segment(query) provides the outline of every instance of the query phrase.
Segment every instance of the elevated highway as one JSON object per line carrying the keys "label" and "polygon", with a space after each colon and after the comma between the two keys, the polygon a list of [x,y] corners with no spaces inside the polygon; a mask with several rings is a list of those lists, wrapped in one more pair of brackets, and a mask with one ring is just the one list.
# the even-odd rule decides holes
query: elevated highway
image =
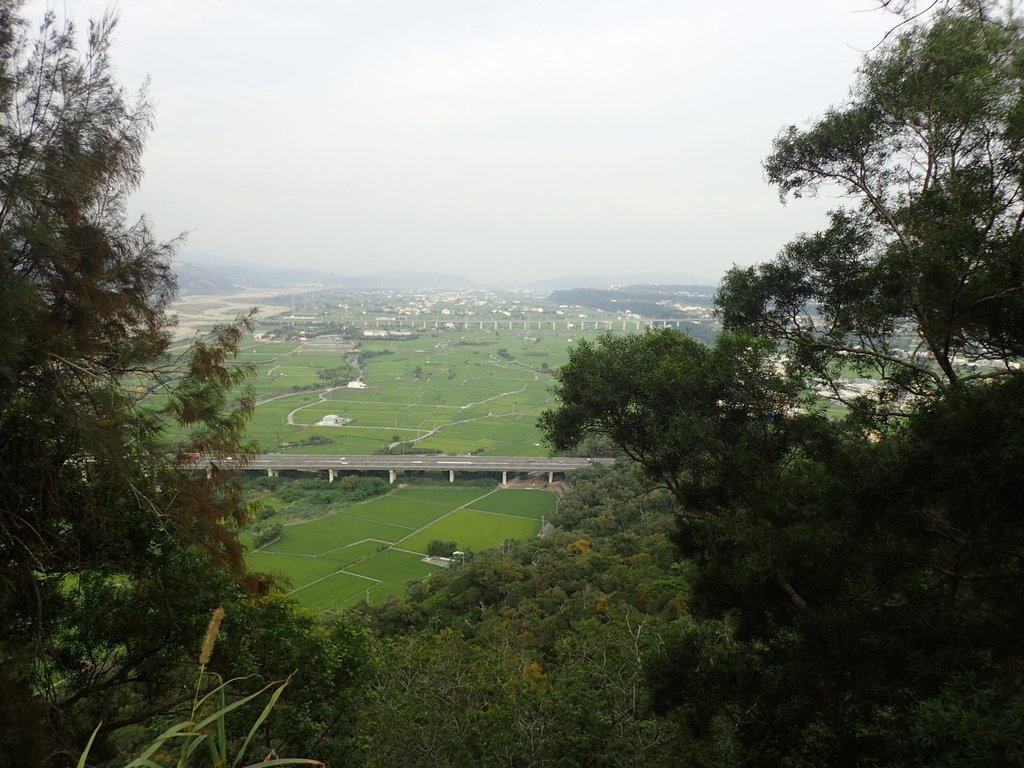
{"label": "elevated highway", "polygon": [[[244,463],[230,460],[218,463],[223,468],[265,471],[268,476],[277,476],[280,471],[326,472],[329,480],[333,481],[339,472],[362,471],[387,471],[391,482],[395,481],[398,471],[445,471],[449,473],[449,480],[453,481],[457,471],[502,473],[502,483],[506,485],[508,472],[547,472],[549,482],[553,481],[554,475],[601,464],[614,464],[614,459],[590,457],[527,457],[404,455],[332,455],[261,454]],[[197,465],[208,469],[210,463],[204,460]]]}

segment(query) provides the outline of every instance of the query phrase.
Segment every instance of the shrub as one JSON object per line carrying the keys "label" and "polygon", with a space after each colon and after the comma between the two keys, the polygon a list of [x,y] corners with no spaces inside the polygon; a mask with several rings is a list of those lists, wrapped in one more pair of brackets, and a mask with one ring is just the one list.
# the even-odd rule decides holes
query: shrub
{"label": "shrub", "polygon": [[431,540],[427,546],[427,555],[433,557],[451,557],[452,553],[457,549],[457,542],[446,540]]}
{"label": "shrub", "polygon": [[278,538],[283,530],[283,524],[280,522],[275,522],[264,526],[258,526],[253,529],[253,539],[256,547],[261,547],[273,541]]}

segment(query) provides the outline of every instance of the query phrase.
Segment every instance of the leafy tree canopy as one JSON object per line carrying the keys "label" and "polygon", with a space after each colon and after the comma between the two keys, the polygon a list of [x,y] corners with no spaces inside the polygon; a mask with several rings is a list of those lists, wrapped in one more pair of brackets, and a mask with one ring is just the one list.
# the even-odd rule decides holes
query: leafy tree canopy
{"label": "leafy tree canopy", "polygon": [[775,346],[766,340],[724,333],[713,348],[668,328],[637,335],[604,334],[595,342],[583,339],[571,349],[569,362],[559,369],[553,390],[560,404],[543,412],[538,423],[547,440],[557,450],[569,450],[583,441],[598,436],[609,438],[630,458],[639,463],[652,478],[673,492],[689,513],[697,514],[722,503],[744,489],[726,482],[744,456],[767,466],[787,452],[788,434],[796,422],[783,416],[792,415],[799,392],[798,382],[779,373],[769,355]]}
{"label": "leafy tree canopy", "polygon": [[960,380],[1009,371],[1024,351],[1024,231],[1024,36],[1017,18],[974,10],[939,10],[928,25],[909,26],[865,60],[847,103],[832,109],[807,129],[791,127],[780,133],[764,166],[769,180],[786,196],[816,195],[822,189],[836,191],[850,202],[832,212],[827,229],[795,239],[772,261],[756,267],[731,269],[716,299],[727,330],[746,330],[789,342],[796,366],[831,383],[850,368],[885,380],[883,407],[905,393],[926,394]]}
{"label": "leafy tree canopy", "polygon": [[[1016,481],[1024,473],[1022,376],[1017,365],[1024,347],[1022,96],[1022,29],[1012,16],[958,10],[959,5],[937,11],[926,25],[907,25],[866,60],[849,101],[805,130],[793,128],[781,134],[765,167],[784,195],[813,194],[828,184],[852,202],[833,213],[827,230],[798,238],[769,264],[730,271],[717,299],[727,330],[715,348],[702,348],[678,337],[605,338],[575,347],[555,386],[559,404],[541,419],[549,442],[560,449],[593,434],[606,435],[678,499],[678,550],[691,564],[690,616],[677,622],[648,666],[655,707],[676,717],[690,739],[685,758],[693,765],[995,765],[1020,759],[1019,725],[1024,707],[1024,663],[1017,640],[1024,621],[1016,589],[1024,548]],[[831,422],[795,407],[804,375],[832,382],[858,371],[881,379],[881,395],[843,421]],[[900,419],[875,420],[898,410]]]}

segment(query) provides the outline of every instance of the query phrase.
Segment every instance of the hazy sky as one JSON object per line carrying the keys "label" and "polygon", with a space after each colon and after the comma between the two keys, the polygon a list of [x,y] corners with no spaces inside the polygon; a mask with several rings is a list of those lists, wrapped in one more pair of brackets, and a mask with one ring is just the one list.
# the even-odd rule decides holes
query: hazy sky
{"label": "hazy sky", "polygon": [[[795,233],[817,228],[831,202],[794,201],[783,207],[763,179],[761,162],[782,126],[806,123],[830,105],[843,102],[861,58],[894,22],[870,0],[545,0],[123,0],[113,56],[122,82],[134,89],[149,74],[157,122],[145,156],[146,176],[132,207],[149,215],[162,238],[189,231],[182,255],[205,254],[265,264],[303,265],[354,274],[393,269],[455,272],[481,281],[524,282],[558,274],[637,271],[687,273],[715,280],[732,264],[747,265],[770,257]],[[25,9],[35,19],[47,7],[82,24],[109,4],[91,0],[34,0]]]}

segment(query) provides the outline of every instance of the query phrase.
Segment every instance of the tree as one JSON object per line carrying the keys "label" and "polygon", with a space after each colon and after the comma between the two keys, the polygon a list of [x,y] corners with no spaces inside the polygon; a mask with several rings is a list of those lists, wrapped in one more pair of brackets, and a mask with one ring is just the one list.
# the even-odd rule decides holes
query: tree
{"label": "tree", "polygon": [[[363,684],[371,672],[369,638],[365,632],[344,616],[329,624],[305,611],[297,610],[292,599],[278,593],[240,600],[213,659],[222,676],[248,676],[244,685],[253,690],[271,681],[289,680],[289,687],[251,743],[251,754],[314,757],[331,766],[361,765],[365,745],[356,730],[357,709],[366,694]],[[237,719],[245,728],[236,737],[240,742],[263,709],[261,702]]]}
{"label": "tree", "polygon": [[673,490],[677,505],[676,546],[687,563],[686,615],[676,620],[647,669],[657,711],[677,719],[688,738],[684,762],[700,765],[971,765],[971,754],[984,755],[991,765],[1011,760],[1015,745],[1003,735],[1024,713],[1022,659],[1016,637],[1024,621],[1014,588],[1024,557],[1024,537],[1015,485],[1023,470],[1024,377],[1009,374],[986,386],[951,385],[917,409],[876,443],[856,423],[830,422],[815,415],[748,406],[735,415],[743,385],[766,390],[746,403],[778,403],[771,365],[736,364],[737,355],[719,354],[736,340],[724,335],[722,349],[700,349],[686,339],[652,335],[612,338],[573,347],[556,391],[561,404],[543,417],[549,440],[563,446],[594,432],[608,435],[641,465],[648,478]]}
{"label": "tree", "polygon": [[[73,30],[47,17],[33,46],[17,13],[18,3],[4,2],[0,8],[0,322],[0,611],[4,616],[0,647],[4,672],[25,721],[40,716],[22,731],[32,743],[73,745],[78,737],[75,712],[96,704],[98,692],[116,701],[118,688],[144,678],[203,633],[199,616],[167,613],[177,596],[149,594],[156,579],[174,577],[179,587],[196,590],[187,599],[201,604],[198,613],[212,611],[210,589],[195,583],[217,560],[240,569],[240,552],[221,520],[242,514],[236,498],[168,468],[157,416],[139,409],[128,379],[153,380],[169,342],[167,307],[175,285],[166,258],[172,245],[155,242],[145,222],[126,223],[124,201],[141,176],[139,161],[151,116],[144,94],[132,101],[111,77],[109,54],[111,17],[91,26],[87,51],[77,56]],[[192,369],[171,400],[185,422],[210,427],[201,443],[213,450],[236,442],[219,410],[238,375],[224,364],[239,331],[227,330],[191,351],[187,365]],[[156,613],[163,624],[159,628],[121,613],[130,609]],[[49,738],[38,731],[43,712],[57,732]],[[198,546],[206,552],[187,568],[183,559]]]}
{"label": "tree", "polygon": [[[734,402],[771,403],[789,388],[775,385],[767,356],[739,376],[728,356],[636,340],[575,349],[556,393],[562,403],[543,417],[549,440],[561,448],[590,433],[608,435],[679,501],[677,544],[689,567],[691,616],[680,618],[649,670],[655,706],[677,718],[691,740],[684,761],[695,765],[985,765],[1020,759],[1019,727],[1024,709],[1024,663],[1017,638],[1024,622],[1020,601],[1010,584],[1023,577],[1024,539],[1016,484],[1024,469],[1024,380],[1017,366],[1024,343],[1020,225],[1021,219],[1021,31],[1015,19],[943,10],[925,27],[910,27],[866,61],[851,103],[806,131],[790,130],[780,137],[766,168],[785,193],[813,192],[823,183],[837,183],[861,205],[835,212],[828,230],[798,239],[770,264],[730,273],[717,300],[727,328],[723,345],[739,330],[764,334],[771,340],[733,347],[741,351],[785,344],[789,375],[813,374],[833,383],[850,369],[876,372],[883,396],[841,423],[789,410],[748,407],[746,419],[728,419]],[[882,432],[866,431],[860,416],[885,415],[895,408],[903,414]],[[913,339],[918,352],[900,355],[899,335]],[[736,397],[742,383],[754,388],[749,398]],[[992,367],[971,371],[969,361]]]}
{"label": "tree", "polygon": [[809,480],[813,475],[811,454],[829,450],[836,440],[835,429],[818,414],[799,407],[800,383],[779,373],[771,342],[723,333],[713,348],[668,329],[636,336],[603,335],[596,345],[584,340],[571,349],[569,362],[559,370],[555,393],[559,405],[542,413],[539,423],[546,440],[557,449],[567,449],[597,434],[609,438],[640,467],[649,480],[668,489],[677,501],[680,518],[676,539],[683,552],[703,558],[725,546],[747,561],[746,573],[728,578],[725,583],[754,581],[783,601],[780,610],[803,611],[807,602],[789,576],[789,568],[776,549],[780,539],[764,535],[774,527],[784,530],[792,521]]}
{"label": "tree", "polygon": [[[1017,638],[1024,616],[1009,583],[1020,578],[1024,539],[1013,480],[1024,467],[1020,376],[984,387],[956,387],[909,418],[907,424],[878,443],[862,440],[853,429],[829,451],[816,450],[803,480],[791,472],[765,506],[768,516],[740,506],[724,510],[679,542],[693,564],[691,610],[698,623],[681,621],[676,637],[668,633],[662,655],[648,670],[659,709],[674,712],[694,735],[696,749],[710,765],[727,764],[741,754],[751,765],[996,765],[1015,759],[1020,739],[1004,739],[1024,713],[1022,658]],[[773,569],[782,569],[805,602],[798,611],[769,583]]]}
{"label": "tree", "polygon": [[[0,709],[0,764],[71,764],[98,723],[103,723],[91,757],[108,759],[116,753],[115,731],[166,713],[190,697],[179,684],[191,676],[207,617],[218,604],[228,608],[227,633],[271,582],[246,574],[236,531],[249,512],[236,486],[223,478],[219,468],[226,456],[244,457],[249,449],[243,438],[252,398],[237,389],[248,373],[230,362],[250,319],[217,329],[174,359],[168,353],[173,277],[167,260],[175,244],[156,242],[145,220],[128,222],[124,204],[142,176],[141,155],[152,117],[145,91],[131,99],[113,77],[109,55],[113,17],[91,24],[85,51],[77,52],[74,28],[47,16],[33,43],[14,0],[0,0],[0,677],[5,693]],[[166,407],[146,408],[137,394],[163,387]],[[176,445],[163,434],[169,420],[190,428],[188,437]],[[196,471],[192,460],[170,460],[199,453],[213,461],[212,476]]]}
{"label": "tree", "polygon": [[939,10],[928,25],[910,26],[864,62],[847,104],[832,109],[808,129],[788,128],[780,134],[765,165],[768,178],[786,196],[816,195],[823,188],[837,191],[852,202],[832,212],[827,229],[795,239],[771,263],[729,271],[716,300],[726,328],[757,333],[788,342],[795,367],[835,385],[842,372],[852,369],[885,380],[878,403],[883,411],[905,408],[905,393],[920,397],[963,380],[1007,373],[1024,351],[1024,269],[1020,257],[1024,238],[1024,74],[1024,34],[1016,17],[975,10],[962,12]]}
{"label": "tree", "polygon": [[428,542],[427,550],[427,554],[432,557],[437,557],[450,558],[453,552],[457,550],[458,546],[457,542],[452,540],[432,540]]}
{"label": "tree", "polygon": [[734,467],[744,465],[770,467],[788,451],[788,434],[801,419],[792,419],[799,394],[798,384],[777,372],[771,342],[735,335],[723,334],[713,348],[668,328],[637,335],[617,336],[607,332],[595,343],[583,339],[570,350],[569,360],[557,373],[554,393],[560,405],[542,412],[538,425],[551,447],[564,452],[594,437],[609,438],[653,480],[671,491],[688,514],[701,514],[742,492]]}

